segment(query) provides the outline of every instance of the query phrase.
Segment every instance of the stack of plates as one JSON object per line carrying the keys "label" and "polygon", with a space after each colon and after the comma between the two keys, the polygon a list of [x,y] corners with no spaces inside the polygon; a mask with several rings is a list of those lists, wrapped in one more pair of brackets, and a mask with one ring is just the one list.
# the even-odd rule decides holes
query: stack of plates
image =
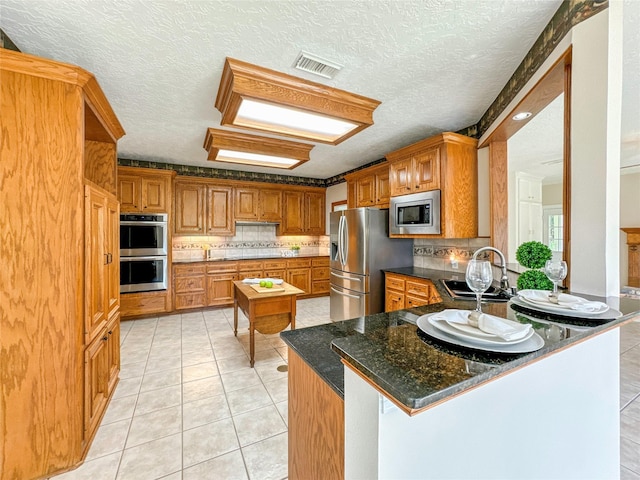
{"label": "stack of plates", "polygon": [[[444,320],[435,320],[441,312],[421,316],[417,320],[417,326],[426,334],[439,340],[456,345],[484,351],[515,354],[520,353],[526,353],[538,350],[544,345],[544,340],[531,328],[524,337],[516,340],[505,340],[496,335],[482,331],[476,327],[466,324]],[[505,322],[518,323],[505,319],[500,319]]]}
{"label": "stack of plates", "polygon": [[[607,304],[595,301],[590,301],[578,296],[566,294],[559,294],[559,304],[554,303],[549,300],[549,290],[535,290],[527,289],[518,291],[518,297],[511,300],[518,300],[514,302],[522,306],[549,313],[556,313],[567,316],[585,318],[583,317],[616,318],[622,314],[619,311],[611,309]],[[601,315],[605,313],[606,311],[607,315]]]}

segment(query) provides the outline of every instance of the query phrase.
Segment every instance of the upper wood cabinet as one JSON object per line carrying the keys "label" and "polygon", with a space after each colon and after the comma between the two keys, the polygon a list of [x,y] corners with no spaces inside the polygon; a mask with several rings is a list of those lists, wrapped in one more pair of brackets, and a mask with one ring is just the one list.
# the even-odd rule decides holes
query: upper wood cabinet
{"label": "upper wood cabinet", "polygon": [[391,163],[390,168],[390,196],[396,196],[438,189],[440,184],[439,166],[440,162],[440,146],[427,148],[423,151],[415,151],[402,156],[396,156],[396,153],[387,155],[387,157]]}
{"label": "upper wood cabinet", "polygon": [[355,172],[346,176],[348,192],[348,208],[369,207],[388,208],[390,195],[389,172],[389,165],[385,162],[384,164],[375,166]]}
{"label": "upper wood cabinet", "polygon": [[282,221],[278,229],[278,235],[324,235],[326,226],[325,213],[325,192],[321,189],[306,189],[304,190],[297,190],[285,191],[283,194],[283,216]]}
{"label": "upper wood cabinet", "polygon": [[185,181],[181,180],[175,182],[174,222],[176,234],[197,235],[212,235],[229,236],[235,234],[235,225],[233,221],[233,188],[226,185],[218,185],[203,181],[198,182],[193,180]]}
{"label": "upper wood cabinet", "polygon": [[[426,235],[432,237],[459,238],[472,238],[477,236],[478,222],[478,197],[477,148],[477,140],[469,137],[449,132],[446,132],[408,146],[386,155],[390,163],[390,191],[392,197],[419,192],[439,189],[441,193],[441,235]],[[410,235],[415,238],[425,235]]]}
{"label": "upper wood cabinet", "polygon": [[120,211],[124,213],[168,213],[170,208],[171,192],[171,181],[176,172],[166,170],[146,169],[131,167],[118,167],[118,197],[120,201]]}
{"label": "upper wood cabinet", "polygon": [[279,222],[282,220],[282,190],[276,189],[241,188],[235,187],[235,207],[234,216],[236,220]]}

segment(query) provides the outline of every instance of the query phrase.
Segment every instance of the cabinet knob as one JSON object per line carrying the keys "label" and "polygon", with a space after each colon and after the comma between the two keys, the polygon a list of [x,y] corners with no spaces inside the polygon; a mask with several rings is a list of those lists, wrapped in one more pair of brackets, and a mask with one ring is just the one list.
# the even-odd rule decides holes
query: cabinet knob
{"label": "cabinet knob", "polygon": [[114,332],[110,331],[108,333],[109,335],[113,335],[111,334]]}
{"label": "cabinet knob", "polygon": [[103,341],[107,341],[108,340],[108,336],[107,338],[106,336],[102,338]]}

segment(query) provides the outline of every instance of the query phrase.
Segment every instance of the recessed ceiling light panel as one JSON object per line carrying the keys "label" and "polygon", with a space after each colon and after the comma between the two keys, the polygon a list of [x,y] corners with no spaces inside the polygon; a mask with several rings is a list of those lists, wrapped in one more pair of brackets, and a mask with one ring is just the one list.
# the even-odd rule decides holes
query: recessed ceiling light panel
{"label": "recessed ceiling light panel", "polygon": [[[373,124],[373,112],[381,102],[372,99],[237,60],[227,57],[225,64],[217,96],[215,106],[222,113],[221,124],[262,131],[299,138],[316,142],[336,145]],[[247,107],[242,105],[247,101],[253,104]],[[291,110],[285,115],[281,112]]]}
{"label": "recessed ceiling light panel", "polygon": [[264,137],[237,132],[208,128],[205,138],[204,147],[209,153],[208,160],[276,168],[292,169],[309,160],[309,154],[314,145],[284,140]]}
{"label": "recessed ceiling light panel", "polygon": [[511,118],[516,121],[521,121],[526,119],[532,116],[532,113],[530,112],[520,112],[518,113]]}

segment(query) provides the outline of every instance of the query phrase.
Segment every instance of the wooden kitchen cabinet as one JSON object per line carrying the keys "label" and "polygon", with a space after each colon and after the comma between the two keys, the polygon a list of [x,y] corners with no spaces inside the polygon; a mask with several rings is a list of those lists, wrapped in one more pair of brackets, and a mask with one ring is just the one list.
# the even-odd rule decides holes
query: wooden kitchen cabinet
{"label": "wooden kitchen cabinet", "polygon": [[110,325],[119,325],[119,296],[113,280],[119,278],[119,249],[117,188],[117,142],[124,131],[95,77],[90,73],[76,66],[0,48],[1,161],[4,174],[0,191],[0,218],[12,220],[3,222],[2,249],[13,254],[4,256],[0,277],[3,322],[0,343],[2,358],[3,386],[0,413],[2,420],[0,478],[48,478],[82,464],[118,380],[119,342],[107,343],[101,335]]}
{"label": "wooden kitchen cabinet", "polygon": [[237,262],[217,262],[206,265],[207,277],[207,306],[218,306],[229,305],[233,303],[234,295],[234,288],[233,281],[238,280],[237,270],[238,266]]}
{"label": "wooden kitchen cabinet", "polygon": [[389,186],[391,197],[439,189],[441,193],[440,215],[441,225],[441,233],[437,235],[389,235],[393,237],[414,237],[477,238],[478,222],[478,207],[477,140],[469,137],[449,132],[445,132],[385,155],[390,164]]}
{"label": "wooden kitchen cabinet", "polygon": [[168,213],[170,209],[171,189],[172,178],[176,173],[168,170],[150,169],[145,169],[133,167],[122,167],[118,168],[118,197],[120,201],[120,210],[124,213]]}
{"label": "wooden kitchen cabinet", "polygon": [[283,194],[283,218],[278,230],[278,235],[324,235],[326,231],[325,193],[323,189],[307,189],[305,190],[297,190],[285,191]]}
{"label": "wooden kitchen cabinet", "polygon": [[233,218],[233,188],[227,185],[219,185],[208,182],[186,181],[180,180],[175,182],[175,194],[174,211],[175,233],[179,235],[210,235],[231,236],[235,234],[235,224]]}
{"label": "wooden kitchen cabinet", "polygon": [[640,287],[640,227],[634,228],[621,228],[627,234],[628,258],[628,276],[627,285],[631,287]]}
{"label": "wooden kitchen cabinet", "polygon": [[311,268],[311,293],[314,295],[325,295],[329,293],[330,289],[330,276],[329,257],[320,257],[311,259],[312,270]]}
{"label": "wooden kitchen cabinet", "polygon": [[174,294],[174,306],[176,310],[203,307],[206,305],[206,292],[205,288],[206,282],[206,269],[205,265],[201,263],[195,264],[177,264],[173,266]]}
{"label": "wooden kitchen cabinet", "polygon": [[291,258],[287,260],[287,277],[286,282],[304,291],[307,295],[312,293],[311,286],[311,258]]}
{"label": "wooden kitchen cabinet", "polygon": [[392,273],[385,273],[385,312],[387,312],[437,303],[442,301],[433,282],[429,280]]}
{"label": "wooden kitchen cabinet", "polygon": [[390,190],[389,175],[389,166],[386,162],[381,165],[376,165],[353,173],[345,176],[347,181],[348,195],[348,208],[370,207],[385,208],[389,207]]}
{"label": "wooden kitchen cabinet", "polygon": [[234,216],[236,220],[273,222],[280,222],[282,219],[282,191],[278,189],[244,188],[235,188],[235,209]]}

